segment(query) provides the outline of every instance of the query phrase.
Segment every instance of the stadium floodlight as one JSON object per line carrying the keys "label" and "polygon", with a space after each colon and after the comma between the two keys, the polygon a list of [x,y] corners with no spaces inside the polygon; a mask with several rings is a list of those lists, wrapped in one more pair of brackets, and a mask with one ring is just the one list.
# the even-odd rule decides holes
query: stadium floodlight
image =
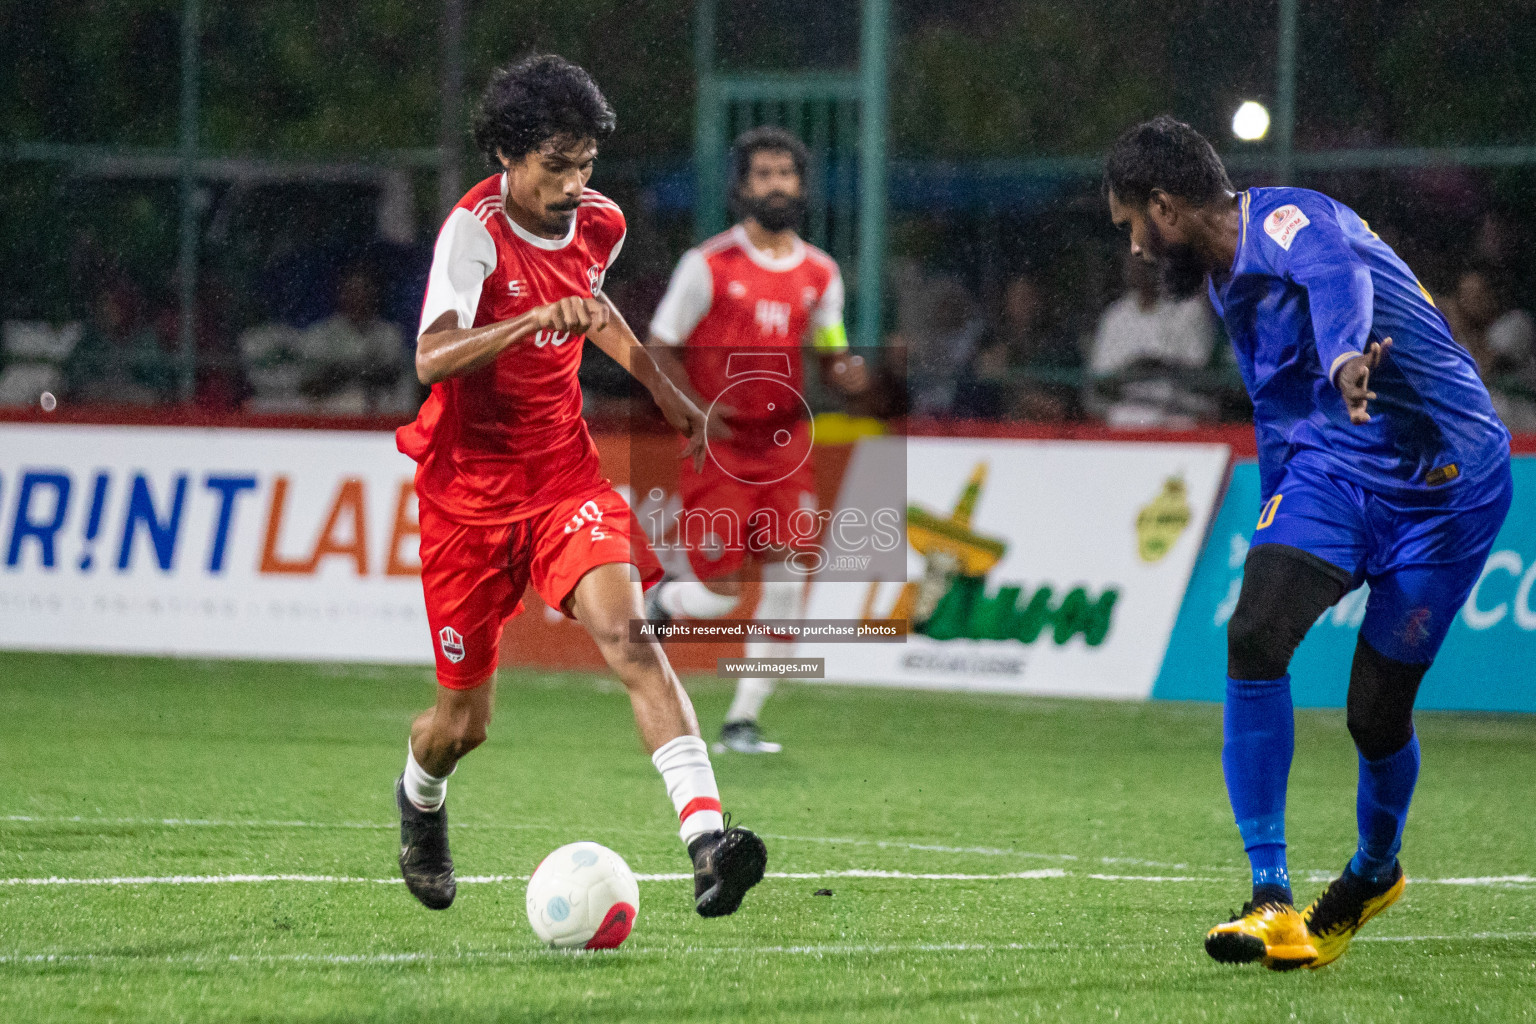
{"label": "stadium floodlight", "polygon": [[1264,139],[1270,126],[1270,113],[1263,104],[1253,100],[1243,101],[1235,112],[1232,122],[1232,132],[1240,141],[1253,142]]}

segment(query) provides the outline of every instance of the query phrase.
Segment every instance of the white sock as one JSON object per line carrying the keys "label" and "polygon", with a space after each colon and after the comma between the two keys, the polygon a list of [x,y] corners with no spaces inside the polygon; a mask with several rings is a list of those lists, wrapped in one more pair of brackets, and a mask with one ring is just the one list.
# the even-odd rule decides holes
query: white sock
{"label": "white sock", "polygon": [[764,564],[762,568],[761,594],[755,616],[758,620],[777,619],[798,619],[803,617],[804,611],[806,577],[795,570],[786,562]]}
{"label": "white sock", "polygon": [[[759,677],[751,678],[744,677],[738,680],[735,696],[725,717],[725,723],[748,722],[755,722],[766,700],[774,691],[775,683],[772,679]],[[764,657],[776,655],[758,653],[753,651],[753,647],[771,647],[788,645],[748,643],[748,657]]]}
{"label": "white sock", "polygon": [[672,580],[659,584],[660,590],[657,599],[661,607],[672,616],[699,619],[714,619],[726,616],[738,605],[738,598],[715,593],[702,583],[695,581]]}
{"label": "white sock", "polygon": [[652,759],[663,780],[680,820],[680,836],[685,845],[700,835],[724,829],[721,804],[706,745],[701,738],[684,734],[668,742],[654,752]]}
{"label": "white sock", "polygon": [[[755,617],[760,620],[798,619],[804,616],[805,577],[784,562],[765,564],[762,568],[761,594]],[[756,721],[764,704],[775,688],[775,679],[766,677],[739,679],[734,699],[726,715],[725,722]],[[795,656],[795,643],[786,641],[748,641],[745,646],[746,658],[785,658]]]}
{"label": "white sock", "polygon": [[427,773],[417,762],[408,739],[408,754],[403,781],[403,789],[408,800],[420,810],[428,812],[436,811],[445,801],[447,777],[435,777]]}

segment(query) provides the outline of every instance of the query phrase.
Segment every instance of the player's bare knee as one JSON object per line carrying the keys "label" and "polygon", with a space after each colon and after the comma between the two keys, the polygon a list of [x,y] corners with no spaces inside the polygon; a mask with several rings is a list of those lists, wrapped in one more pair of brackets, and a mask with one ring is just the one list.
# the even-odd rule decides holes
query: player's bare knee
{"label": "player's bare knee", "polygon": [[477,705],[457,708],[453,713],[440,716],[438,731],[439,741],[449,748],[455,761],[484,743],[487,738],[491,715],[490,708]]}
{"label": "player's bare knee", "polygon": [[585,623],[588,633],[605,657],[611,660],[625,649],[630,646],[629,621],[627,616],[604,615],[595,617]]}
{"label": "player's bare knee", "polygon": [[488,719],[476,717],[464,719],[451,724],[447,738],[455,759],[461,758],[485,742],[488,735]]}
{"label": "player's bare knee", "polygon": [[659,647],[653,641],[632,639],[629,632],[627,619],[612,623],[605,623],[589,630],[605,659],[626,686],[632,687],[652,675],[661,662]]}
{"label": "player's bare knee", "polygon": [[648,641],[632,642],[626,637],[623,642],[617,644],[610,650],[605,652],[611,665],[624,683],[631,688],[655,677],[662,663],[658,646]]}

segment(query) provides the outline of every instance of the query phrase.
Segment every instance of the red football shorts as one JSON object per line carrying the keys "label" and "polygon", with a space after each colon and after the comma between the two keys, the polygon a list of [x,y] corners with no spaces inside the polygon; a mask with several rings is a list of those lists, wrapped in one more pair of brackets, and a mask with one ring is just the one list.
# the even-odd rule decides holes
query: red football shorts
{"label": "red football shorts", "polygon": [[514,523],[489,526],[464,525],[445,518],[426,501],[419,501],[421,576],[439,683],[453,689],[471,689],[485,682],[496,669],[503,624],[523,609],[522,595],[529,583],[548,606],[569,614],[564,603],[586,572],[604,564],[625,563],[636,566],[644,586],[649,587],[662,577],[662,569],[629,505],[610,487],[588,498],[570,498],[541,513]]}
{"label": "red football shorts", "polygon": [[725,470],[713,458],[706,458],[702,471],[695,471],[690,460],[680,465],[679,488],[683,511],[678,521],[678,543],[683,545],[696,578],[705,582],[735,573],[742,567],[748,553],[757,554],[768,548],[799,550],[812,548],[819,533],[815,480],[810,458],[782,479],[757,485]]}

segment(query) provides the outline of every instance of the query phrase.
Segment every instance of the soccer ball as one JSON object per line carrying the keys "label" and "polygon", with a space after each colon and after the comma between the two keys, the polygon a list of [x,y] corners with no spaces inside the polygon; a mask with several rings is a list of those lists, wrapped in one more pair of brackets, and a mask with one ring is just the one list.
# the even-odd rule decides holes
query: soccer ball
{"label": "soccer ball", "polygon": [[638,883],[622,856],[595,842],[577,842],[557,848],[541,862],[529,880],[527,891],[527,913],[530,926],[539,939],[555,948],[611,949],[620,945],[629,935],[638,912]]}

